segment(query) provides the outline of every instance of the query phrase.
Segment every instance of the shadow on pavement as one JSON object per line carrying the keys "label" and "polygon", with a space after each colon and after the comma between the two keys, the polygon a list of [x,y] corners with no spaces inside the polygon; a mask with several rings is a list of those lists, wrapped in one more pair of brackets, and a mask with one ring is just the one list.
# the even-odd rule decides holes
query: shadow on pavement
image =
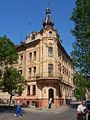
{"label": "shadow on pavement", "polygon": [[[8,106],[2,105],[4,106],[0,106],[0,114],[5,113],[15,113],[17,108],[15,107],[17,106]],[[23,110],[22,113],[25,113]]]}

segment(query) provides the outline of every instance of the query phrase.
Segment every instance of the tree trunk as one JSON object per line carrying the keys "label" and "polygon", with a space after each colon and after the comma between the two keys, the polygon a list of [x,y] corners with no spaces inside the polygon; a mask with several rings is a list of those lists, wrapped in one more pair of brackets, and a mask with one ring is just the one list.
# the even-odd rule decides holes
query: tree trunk
{"label": "tree trunk", "polygon": [[10,97],[9,107],[11,104],[12,98],[12,94]]}

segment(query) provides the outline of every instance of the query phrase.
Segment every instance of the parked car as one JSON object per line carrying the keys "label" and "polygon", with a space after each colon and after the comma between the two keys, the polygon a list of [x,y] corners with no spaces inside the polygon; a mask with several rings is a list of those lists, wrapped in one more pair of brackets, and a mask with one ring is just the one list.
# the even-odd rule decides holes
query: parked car
{"label": "parked car", "polygon": [[90,100],[88,100],[86,101],[86,105],[88,109],[89,111],[90,109]]}

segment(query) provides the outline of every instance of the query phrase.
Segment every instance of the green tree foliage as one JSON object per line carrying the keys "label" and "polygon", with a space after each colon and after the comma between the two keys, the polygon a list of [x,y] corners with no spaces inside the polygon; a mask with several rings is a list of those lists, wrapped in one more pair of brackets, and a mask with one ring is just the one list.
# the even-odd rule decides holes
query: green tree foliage
{"label": "green tree foliage", "polygon": [[18,58],[18,54],[17,53],[16,48],[13,42],[9,41],[11,40],[7,38],[5,34],[4,37],[0,37],[0,65],[1,67],[5,65],[7,66],[8,64],[12,64],[16,63],[16,62]]}
{"label": "green tree foliage", "polygon": [[86,78],[84,78],[84,75],[83,75],[78,72],[75,73],[75,78],[77,87],[76,92],[76,97],[77,99],[81,99],[85,97],[85,94],[87,90],[87,86],[86,88],[87,85]]}
{"label": "green tree foliage", "polygon": [[16,94],[17,95],[21,95],[23,91],[24,90],[26,85],[27,85],[27,83],[23,76],[21,76],[21,75],[17,69],[11,69],[13,70],[8,69],[10,70],[5,71],[3,76],[1,84],[2,86],[2,91],[4,92],[8,92],[10,95],[10,102],[9,106],[11,103],[12,97]]}
{"label": "green tree foliage", "polygon": [[16,64],[18,59],[18,54],[16,50],[16,47],[13,42],[9,41],[11,40],[7,38],[5,34],[4,37],[0,37],[0,80],[1,78],[0,85],[0,89],[4,92],[8,92],[10,95],[10,103],[11,105],[12,96],[14,96],[16,92],[17,95],[21,95],[27,84],[26,79],[25,81],[24,77],[22,77],[18,70],[14,69],[12,68],[14,67],[9,67],[14,65],[12,64]]}
{"label": "green tree foliage", "polygon": [[[79,76],[78,77],[76,72],[76,77],[75,77],[77,82],[76,83],[78,89],[80,88],[80,84],[82,88],[86,88],[83,90],[90,89],[90,0],[76,0],[76,8],[74,8],[72,13],[71,20],[74,21],[75,26],[73,30],[72,29],[72,34],[76,37],[76,41],[73,44],[73,48],[74,50],[72,52],[73,60],[73,64],[76,69],[79,73],[78,72]],[[81,74],[81,78],[80,76]],[[85,91],[84,92],[85,94]]]}

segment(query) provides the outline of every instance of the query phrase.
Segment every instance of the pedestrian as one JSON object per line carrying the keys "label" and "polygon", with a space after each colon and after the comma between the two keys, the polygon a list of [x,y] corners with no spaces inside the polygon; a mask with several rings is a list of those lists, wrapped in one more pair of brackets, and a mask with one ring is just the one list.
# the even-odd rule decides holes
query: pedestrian
{"label": "pedestrian", "polygon": [[20,118],[21,116],[21,110],[20,101],[18,99],[17,104],[17,111],[15,115],[16,117],[17,115],[18,113]]}
{"label": "pedestrian", "polygon": [[78,105],[77,112],[77,120],[86,120],[86,116],[87,110],[85,104],[86,106],[86,101],[84,100],[82,100],[82,104]]}
{"label": "pedestrian", "polygon": [[51,108],[52,100],[52,98],[50,98],[49,101],[48,108]]}

